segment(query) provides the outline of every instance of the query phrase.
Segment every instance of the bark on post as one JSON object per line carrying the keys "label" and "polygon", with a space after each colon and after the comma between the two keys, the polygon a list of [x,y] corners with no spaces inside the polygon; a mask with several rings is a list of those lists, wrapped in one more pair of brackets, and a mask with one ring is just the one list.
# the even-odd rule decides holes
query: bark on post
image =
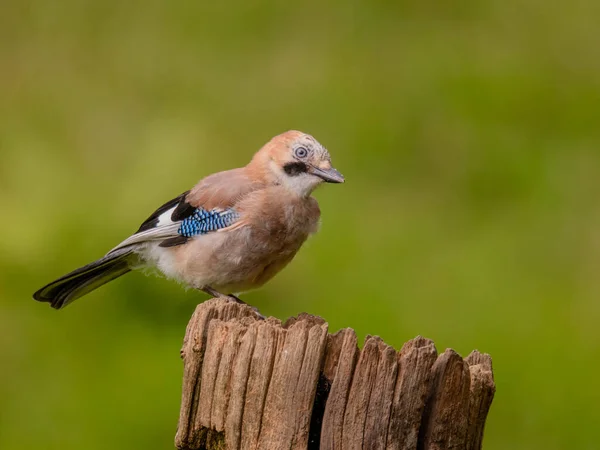
{"label": "bark on post", "polygon": [[464,359],[451,349],[439,355],[432,341],[419,337],[407,342],[399,352],[376,337],[368,336],[361,351],[358,347],[356,333],[348,328],[329,335],[327,323],[321,318],[304,314],[283,323],[274,318],[263,319],[250,307],[222,299],[212,299],[198,306],[188,326],[182,350],[184,365],[183,391],[176,445],[181,450],[220,449],[383,449],[396,450],[481,449],[484,426],[495,390],[490,356],[476,351]]}

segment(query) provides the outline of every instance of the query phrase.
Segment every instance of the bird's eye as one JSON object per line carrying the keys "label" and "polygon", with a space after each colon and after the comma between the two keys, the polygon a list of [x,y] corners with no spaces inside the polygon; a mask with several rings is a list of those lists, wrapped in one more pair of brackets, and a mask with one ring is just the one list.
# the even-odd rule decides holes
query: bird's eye
{"label": "bird's eye", "polygon": [[304,147],[299,147],[295,149],[295,156],[298,158],[302,159],[308,156],[308,150]]}

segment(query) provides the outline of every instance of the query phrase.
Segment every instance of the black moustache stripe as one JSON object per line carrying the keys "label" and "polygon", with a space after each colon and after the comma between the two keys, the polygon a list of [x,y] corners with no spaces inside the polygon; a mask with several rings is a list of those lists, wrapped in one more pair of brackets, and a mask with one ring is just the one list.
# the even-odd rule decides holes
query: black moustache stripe
{"label": "black moustache stripe", "polygon": [[297,176],[308,171],[308,167],[305,163],[301,162],[293,162],[285,164],[283,168],[287,175],[292,176]]}

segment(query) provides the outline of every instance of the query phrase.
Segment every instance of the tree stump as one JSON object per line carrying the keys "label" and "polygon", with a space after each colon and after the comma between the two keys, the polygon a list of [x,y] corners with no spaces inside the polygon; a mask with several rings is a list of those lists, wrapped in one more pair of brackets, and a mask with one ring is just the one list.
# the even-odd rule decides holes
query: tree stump
{"label": "tree stump", "polygon": [[252,307],[223,299],[212,299],[198,306],[188,325],[181,354],[184,362],[183,392],[176,444],[181,450],[220,449],[365,449],[414,450],[462,449],[473,450],[481,448],[485,421],[495,390],[490,356],[474,351],[465,359],[449,348],[439,356],[432,340],[418,337],[406,343],[398,353],[378,337],[368,336],[361,351],[358,347],[356,334],[350,327],[328,335],[328,324],[319,317],[303,314],[284,323],[274,318],[263,319]]}

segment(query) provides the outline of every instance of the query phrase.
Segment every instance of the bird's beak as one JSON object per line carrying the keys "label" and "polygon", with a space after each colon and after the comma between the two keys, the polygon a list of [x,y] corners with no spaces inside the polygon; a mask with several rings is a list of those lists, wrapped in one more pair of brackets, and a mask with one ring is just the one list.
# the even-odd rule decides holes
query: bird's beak
{"label": "bird's beak", "polygon": [[310,172],[324,180],[325,182],[332,183],[344,183],[345,181],[344,176],[340,172],[333,168],[323,169],[313,166],[311,166]]}

